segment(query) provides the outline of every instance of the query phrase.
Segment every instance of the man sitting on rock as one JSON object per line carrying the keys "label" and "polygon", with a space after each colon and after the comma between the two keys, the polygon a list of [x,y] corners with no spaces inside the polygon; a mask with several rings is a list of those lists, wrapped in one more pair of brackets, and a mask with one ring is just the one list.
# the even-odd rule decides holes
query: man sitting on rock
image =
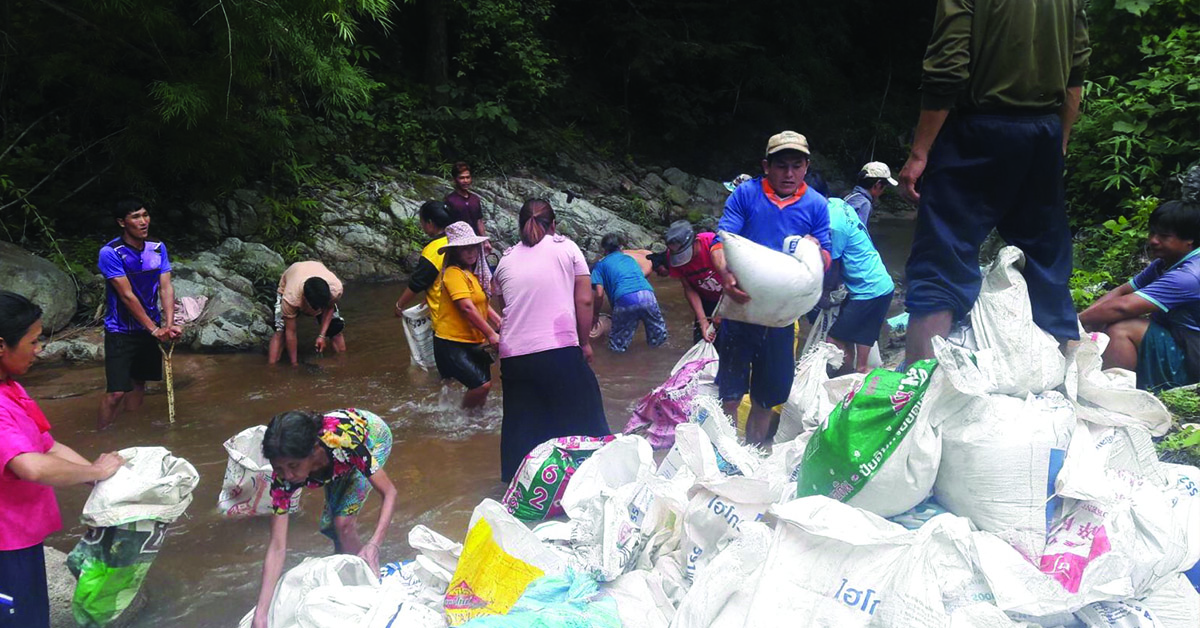
{"label": "man sitting on rock", "polygon": [[1200,380],[1200,249],[1200,203],[1193,201],[1171,201],[1158,206],[1150,216],[1147,249],[1154,261],[1135,277],[1102,297],[1079,315],[1079,322],[1089,331],[1103,331],[1111,339],[1103,355],[1104,368],[1117,367],[1136,371],[1138,388],[1154,391],[1194,383]]}
{"label": "man sitting on rock", "polygon": [[135,411],[143,404],[146,381],[162,381],[162,357],[157,344],[181,337],[182,329],[174,324],[174,292],[171,282],[171,266],[165,243],[148,240],[150,214],[141,200],[129,198],[116,203],[113,215],[123,234],[105,244],[99,251],[98,267],[106,280],[105,347],[106,394],[100,404],[97,427],[102,430],[114,423],[121,409]]}
{"label": "man sitting on rock", "polygon": [[270,342],[268,359],[270,364],[274,364],[279,360],[282,349],[285,343],[291,365],[298,364],[297,348],[296,320],[300,313],[316,317],[319,329],[314,348],[321,354],[329,343],[338,354],[346,350],[343,331],[345,324],[338,311],[337,304],[343,293],[342,282],[319,261],[303,261],[291,265],[282,275],[278,287],[274,310],[275,316],[275,333]]}

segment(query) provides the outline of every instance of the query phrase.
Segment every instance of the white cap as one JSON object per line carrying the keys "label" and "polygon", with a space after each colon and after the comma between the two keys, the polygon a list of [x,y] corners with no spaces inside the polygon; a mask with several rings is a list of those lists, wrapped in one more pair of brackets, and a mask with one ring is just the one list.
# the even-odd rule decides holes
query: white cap
{"label": "white cap", "polygon": [[869,162],[860,170],[859,177],[863,177],[878,178],[887,180],[893,186],[897,186],[898,182],[893,178],[889,167],[885,164],[881,162]]}

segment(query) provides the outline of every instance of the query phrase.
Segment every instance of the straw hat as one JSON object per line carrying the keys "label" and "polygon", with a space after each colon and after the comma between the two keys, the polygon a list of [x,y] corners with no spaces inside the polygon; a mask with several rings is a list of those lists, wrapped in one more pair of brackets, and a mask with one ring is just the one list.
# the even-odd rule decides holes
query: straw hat
{"label": "straw hat", "polygon": [[448,243],[439,249],[439,253],[443,253],[450,248],[478,245],[486,241],[490,240],[490,236],[481,236],[477,235],[469,224],[463,221],[459,221],[446,226],[445,233]]}

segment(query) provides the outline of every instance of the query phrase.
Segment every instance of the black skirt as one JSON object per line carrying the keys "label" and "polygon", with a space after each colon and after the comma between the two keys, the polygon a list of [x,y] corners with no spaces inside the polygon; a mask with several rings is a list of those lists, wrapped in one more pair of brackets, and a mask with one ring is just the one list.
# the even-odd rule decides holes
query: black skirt
{"label": "black skirt", "polygon": [[503,419],[501,435],[501,477],[504,482],[510,481],[525,456],[538,445],[552,438],[568,436],[605,436],[611,434],[605,415],[599,385],[579,346],[573,346],[501,359],[501,377],[503,385]]}

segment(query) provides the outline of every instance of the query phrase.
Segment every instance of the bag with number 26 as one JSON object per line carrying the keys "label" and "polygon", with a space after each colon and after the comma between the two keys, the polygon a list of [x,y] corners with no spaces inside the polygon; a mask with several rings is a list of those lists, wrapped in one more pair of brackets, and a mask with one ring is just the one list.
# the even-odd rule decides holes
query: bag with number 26
{"label": "bag with number 26", "polygon": [[555,438],[542,443],[535,448],[525,457],[514,476],[503,498],[503,503],[509,512],[519,519],[525,521],[540,521],[563,513],[561,500],[570,478],[581,463],[615,437],[609,436],[600,438],[579,436]]}

